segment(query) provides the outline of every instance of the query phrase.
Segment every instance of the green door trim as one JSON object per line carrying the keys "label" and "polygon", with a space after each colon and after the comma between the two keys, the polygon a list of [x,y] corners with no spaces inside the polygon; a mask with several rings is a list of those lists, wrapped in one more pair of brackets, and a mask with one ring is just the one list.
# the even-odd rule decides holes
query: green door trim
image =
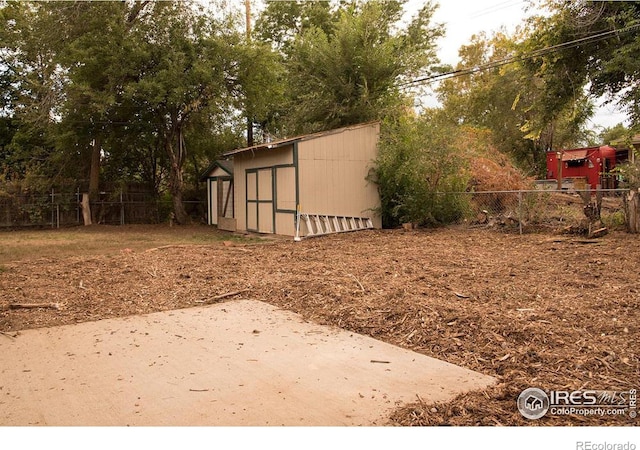
{"label": "green door trim", "polygon": [[[300,204],[299,175],[298,146],[298,142],[293,142],[292,164],[278,164],[270,166],[264,166],[247,169],[245,169],[245,186],[246,190],[245,197],[245,223],[247,231],[255,232],[259,232],[260,225],[259,204],[272,203],[272,233],[277,235],[276,222],[276,214],[289,214],[293,215],[294,225],[297,220],[297,209]],[[277,201],[277,168],[294,168],[295,198],[296,210],[286,209],[279,209]],[[272,200],[261,200],[259,197],[259,171],[271,170],[272,186]],[[256,173],[255,200],[249,200],[248,189],[248,177],[250,173]],[[256,217],[256,229],[249,228],[249,205],[255,205]]]}
{"label": "green door trim", "polygon": [[[272,229],[271,233],[275,234],[275,223],[276,219],[275,212],[275,194],[274,175],[275,169],[271,166],[257,168],[245,169],[245,187],[246,191],[245,198],[245,219],[247,231],[261,233],[260,228],[260,211],[259,204],[272,204]],[[272,191],[272,200],[260,200],[259,195],[259,172],[267,170],[271,171],[272,185],[271,187]],[[256,182],[255,193],[255,200],[250,200],[248,193],[248,175],[254,172],[256,177],[255,184]],[[254,229],[249,227],[249,204],[255,204],[256,220],[256,228]]]}

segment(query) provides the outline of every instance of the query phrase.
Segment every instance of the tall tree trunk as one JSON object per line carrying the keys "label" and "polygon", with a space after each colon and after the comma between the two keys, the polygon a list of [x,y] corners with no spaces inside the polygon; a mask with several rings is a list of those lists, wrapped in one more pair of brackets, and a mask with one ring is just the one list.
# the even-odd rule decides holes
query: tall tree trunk
{"label": "tall tree trunk", "polygon": [[[168,137],[165,142],[165,147],[170,163],[170,169],[169,186],[172,198],[175,219],[178,224],[187,224],[189,221],[189,217],[184,207],[182,196],[184,185],[184,180],[182,170],[185,153],[182,138],[181,131],[177,133],[178,139],[177,146],[174,146],[174,140],[172,136]],[[172,133],[173,136],[177,135]]]}
{"label": "tall tree trunk", "polygon": [[183,186],[184,184],[182,172],[172,161],[171,165],[170,184],[170,193],[171,191],[175,219],[178,224],[187,224],[189,221],[189,217],[184,207],[182,193],[183,195]]}
{"label": "tall tree trunk", "polygon": [[[254,145],[253,125],[253,121],[249,116],[247,119],[247,146],[250,147]],[[248,111],[247,114],[249,115]]]}

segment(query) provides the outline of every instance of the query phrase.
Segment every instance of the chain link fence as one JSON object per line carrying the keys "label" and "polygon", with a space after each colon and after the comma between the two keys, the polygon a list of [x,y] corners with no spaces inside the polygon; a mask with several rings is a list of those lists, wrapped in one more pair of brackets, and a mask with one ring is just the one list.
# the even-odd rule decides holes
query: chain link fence
{"label": "chain link fence", "polygon": [[473,227],[491,228],[522,233],[548,231],[585,232],[590,223],[598,222],[609,229],[624,229],[626,222],[624,198],[629,191],[625,189],[577,190],[540,190],[468,192],[454,194],[448,193],[443,195],[459,197],[456,200],[460,208],[460,217],[458,222]]}
{"label": "chain link fence", "polygon": [[[79,191],[72,193],[59,193],[52,190],[49,195],[23,194],[14,194],[10,195],[0,192],[0,228],[48,227],[55,228],[82,225],[83,221],[81,205],[82,195]],[[159,199],[149,194],[144,193],[101,192],[98,201],[91,203],[91,208],[100,223],[113,225],[162,223],[169,220],[173,205],[170,199]],[[206,217],[206,202],[199,200],[183,201],[187,212],[194,221],[203,221]]]}
{"label": "chain link fence", "polygon": [[[626,221],[624,198],[629,191],[625,189],[581,190],[538,190],[464,192],[435,194],[444,197],[443,201],[455,210],[456,223],[476,228],[486,228],[523,233],[546,231],[556,232],[561,231],[584,232],[589,216],[593,214],[593,205],[600,204],[599,216],[602,225],[612,230],[625,229]],[[59,193],[52,190],[49,195],[8,195],[0,192],[0,228],[45,227],[55,228],[81,225],[83,221],[81,205],[82,195],[79,191],[72,193]],[[162,223],[169,220],[173,207],[170,199],[159,199],[146,193],[101,192],[99,201],[91,203],[91,207],[99,223],[113,225]],[[206,221],[206,202],[202,200],[184,201],[185,208],[193,221]]]}

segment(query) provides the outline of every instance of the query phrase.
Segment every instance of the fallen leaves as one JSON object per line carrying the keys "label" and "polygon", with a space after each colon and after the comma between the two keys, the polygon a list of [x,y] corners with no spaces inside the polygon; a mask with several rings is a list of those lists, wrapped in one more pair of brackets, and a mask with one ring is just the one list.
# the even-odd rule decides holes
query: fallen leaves
{"label": "fallen leaves", "polygon": [[[632,235],[611,233],[596,246],[569,239],[541,239],[539,235],[520,236],[480,230],[442,229],[431,231],[374,231],[342,234],[297,242],[280,240],[270,245],[169,245],[142,252],[119,252],[110,255],[65,257],[58,260],[38,259],[8,264],[0,276],[0,283],[15,290],[0,290],[0,305],[9,305],[17,292],[31,303],[65,303],[65,309],[0,310],[0,333],[11,339],[16,330],[181,308],[246,297],[270,303],[302,314],[306,319],[363,334],[499,378],[500,384],[483,391],[469,393],[443,404],[428,404],[424,399],[396,410],[390,420],[398,425],[532,425],[519,415],[514,404],[520,392],[527,387],[557,388],[628,389],[637,379],[640,363],[635,344],[639,339],[640,274],[637,269],[640,240]],[[622,425],[625,419],[590,417],[581,422],[570,416],[543,419],[546,424]]]}

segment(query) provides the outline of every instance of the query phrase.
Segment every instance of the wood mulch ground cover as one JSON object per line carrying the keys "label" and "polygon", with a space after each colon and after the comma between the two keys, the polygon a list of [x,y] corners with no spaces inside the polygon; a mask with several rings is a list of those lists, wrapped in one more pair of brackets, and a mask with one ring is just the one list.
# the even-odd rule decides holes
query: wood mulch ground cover
{"label": "wood mulch ground cover", "polygon": [[[83,253],[80,245],[74,254],[25,257],[0,265],[0,339],[10,339],[21,330],[189,307],[238,298],[258,299],[301,314],[309,320],[357,332],[496,377],[499,383],[481,392],[467,393],[445,404],[431,404],[424,398],[396,410],[389,419],[389,425],[638,425],[638,421],[625,416],[547,416],[535,422],[521,417],[515,401],[523,389],[536,386],[546,390],[592,390],[627,391],[640,385],[640,310],[640,237],[616,232],[597,240],[546,234],[511,234],[467,228],[447,228],[433,230],[380,230],[325,236],[296,243],[287,239],[245,241],[228,237],[206,243],[165,245],[153,248],[129,247]],[[38,303],[51,307],[12,310],[9,305],[26,305]]]}

